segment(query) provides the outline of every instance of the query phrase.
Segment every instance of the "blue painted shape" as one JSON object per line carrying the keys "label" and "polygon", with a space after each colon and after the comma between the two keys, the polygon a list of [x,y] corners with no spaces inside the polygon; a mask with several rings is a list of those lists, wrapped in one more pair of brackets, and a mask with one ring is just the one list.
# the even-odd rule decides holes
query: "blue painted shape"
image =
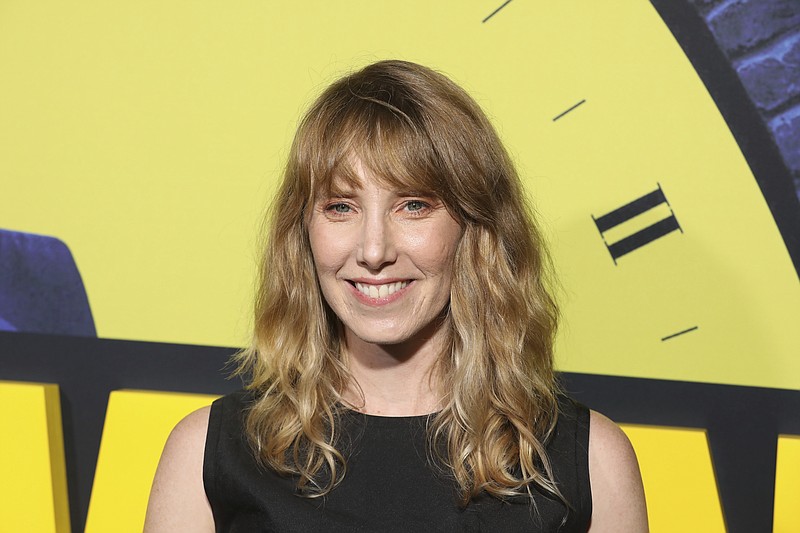
{"label": "blue painted shape", "polygon": [[95,326],[82,279],[68,247],[57,238],[5,230],[0,230],[0,318],[0,329],[29,332],[85,336],[96,336]]}

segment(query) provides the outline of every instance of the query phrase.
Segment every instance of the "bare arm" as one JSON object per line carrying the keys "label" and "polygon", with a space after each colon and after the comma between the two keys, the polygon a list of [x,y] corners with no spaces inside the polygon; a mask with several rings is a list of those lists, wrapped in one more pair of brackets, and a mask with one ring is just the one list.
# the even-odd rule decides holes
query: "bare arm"
{"label": "bare arm", "polygon": [[589,533],[644,533],[648,531],[647,513],[643,486],[637,460],[633,449],[627,437],[619,427],[600,413],[592,411],[590,421],[589,454],[589,465],[593,510]]}
{"label": "bare arm", "polygon": [[214,524],[210,506],[205,494],[202,475],[205,442],[209,419],[210,407],[204,407],[192,413],[179,422],[171,433],[165,445],[155,476],[149,499],[144,529],[145,533],[189,531],[196,532],[214,532]]}

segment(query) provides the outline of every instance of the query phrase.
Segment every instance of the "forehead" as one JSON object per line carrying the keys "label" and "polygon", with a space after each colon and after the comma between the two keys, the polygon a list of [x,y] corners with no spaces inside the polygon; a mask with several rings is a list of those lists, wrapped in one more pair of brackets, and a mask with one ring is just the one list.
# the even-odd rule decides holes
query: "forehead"
{"label": "forehead", "polygon": [[316,183],[314,189],[315,197],[335,196],[354,191],[360,190],[373,185],[389,190],[430,194],[431,195],[438,195],[437,186],[425,175],[420,176],[418,170],[403,168],[399,168],[385,160],[376,164],[385,167],[379,170],[374,170],[375,163],[369,164],[360,157],[352,156],[343,161],[327,176]]}

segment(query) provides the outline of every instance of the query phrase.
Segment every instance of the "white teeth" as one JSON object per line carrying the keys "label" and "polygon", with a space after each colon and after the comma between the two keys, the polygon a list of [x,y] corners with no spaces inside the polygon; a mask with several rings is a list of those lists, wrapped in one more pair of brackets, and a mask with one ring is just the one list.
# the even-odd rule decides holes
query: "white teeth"
{"label": "white teeth", "polygon": [[374,299],[387,297],[408,285],[409,281],[405,281],[401,282],[397,282],[379,285],[375,285],[359,283],[355,283],[356,288],[363,294]]}

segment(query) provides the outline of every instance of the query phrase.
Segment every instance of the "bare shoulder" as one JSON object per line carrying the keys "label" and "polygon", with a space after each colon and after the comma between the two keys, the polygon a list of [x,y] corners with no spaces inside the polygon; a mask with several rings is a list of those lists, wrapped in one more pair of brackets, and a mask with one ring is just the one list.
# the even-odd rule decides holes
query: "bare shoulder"
{"label": "bare shoulder", "polygon": [[175,426],[166,442],[154,479],[147,510],[144,531],[148,533],[155,533],[163,531],[214,531],[214,524],[210,506],[205,494],[202,475],[205,443],[209,420],[210,405],[188,415]]}
{"label": "bare shoulder", "polygon": [[589,529],[591,533],[615,532],[624,533],[639,533],[648,531],[646,507],[641,475],[635,453],[629,440],[623,431],[612,421],[598,412],[591,411],[589,441],[589,466],[593,508],[591,524]]}
{"label": "bare shoulder", "polygon": [[165,446],[165,451],[169,446],[182,445],[195,445],[200,444],[204,449],[206,435],[208,427],[211,407],[206,406],[192,412],[181,420],[172,431]]}

